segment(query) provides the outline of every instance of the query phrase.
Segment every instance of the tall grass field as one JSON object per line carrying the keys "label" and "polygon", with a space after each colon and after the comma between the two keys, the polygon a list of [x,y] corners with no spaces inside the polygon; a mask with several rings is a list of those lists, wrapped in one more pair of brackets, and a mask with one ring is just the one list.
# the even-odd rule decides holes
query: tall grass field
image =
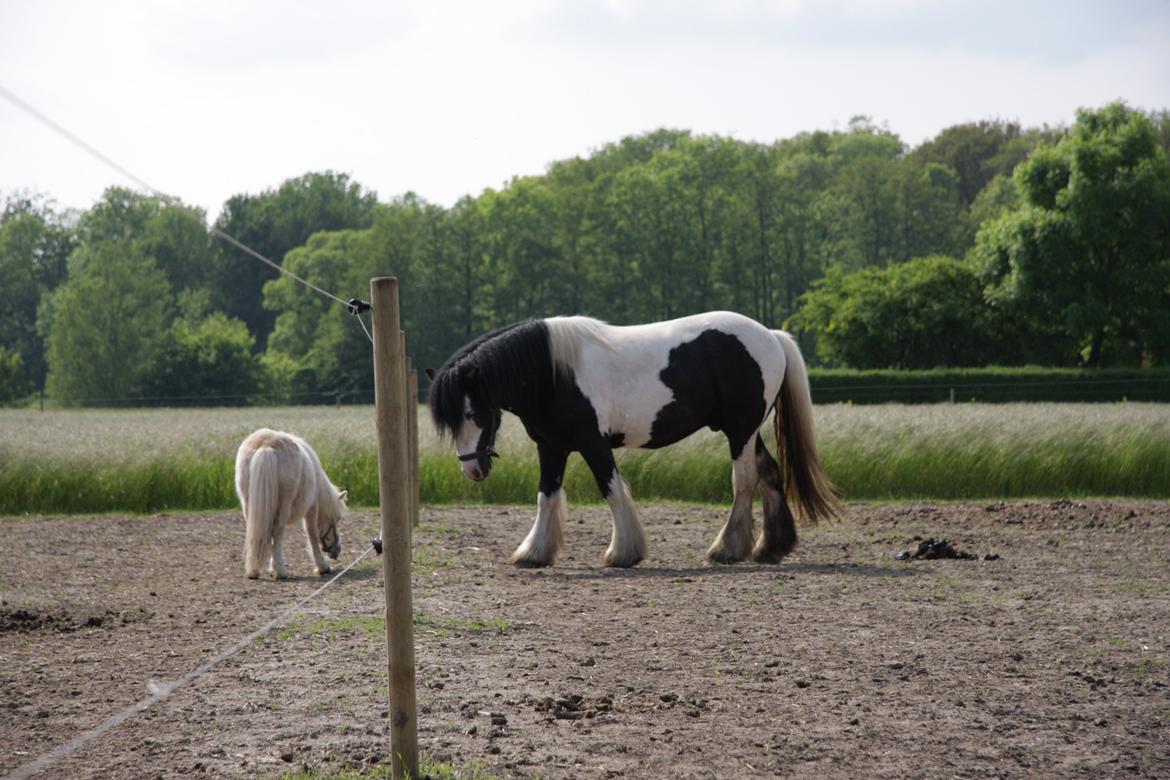
{"label": "tall grass field", "polygon": [[[1170,498],[1170,405],[1125,403],[1117,404],[970,404],[850,406],[816,406],[816,430],[825,468],[848,500],[979,499],[1050,496],[1122,496]],[[234,457],[239,443],[255,428],[268,427],[298,433],[317,450],[332,481],[349,490],[352,506],[377,505],[377,449],[373,407],[282,407],[278,408],[109,410],[0,410],[0,514],[126,512],[235,508]],[[423,503],[534,503],[538,480],[537,453],[516,419],[507,415],[496,446],[501,454],[489,479],[478,484],[464,479],[450,443],[436,440],[424,407],[420,411],[421,490]],[[676,445],[656,451],[617,450],[619,465],[638,500],[726,502],[731,498],[729,458],[724,437],[704,431]],[[572,456],[564,485],[571,502],[599,502],[599,492],[579,456]],[[774,447],[768,421],[764,440]]]}

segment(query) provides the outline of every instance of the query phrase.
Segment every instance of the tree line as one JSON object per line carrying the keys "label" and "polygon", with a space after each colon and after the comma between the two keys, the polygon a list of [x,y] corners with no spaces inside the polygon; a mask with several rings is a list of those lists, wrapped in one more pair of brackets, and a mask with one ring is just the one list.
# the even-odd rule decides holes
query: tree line
{"label": "tree line", "polygon": [[[409,193],[385,202],[343,173],[309,173],[268,191],[229,198],[212,224],[310,282],[343,298],[366,296],[371,276],[397,275],[409,351],[418,365],[436,365],[473,335],[522,318],[581,312],[620,324],[666,319],[708,309],[732,309],[798,334],[813,365],[883,368],[1000,365],[1152,365],[1167,362],[1170,346],[1170,115],[1115,105],[1079,111],[1073,126],[1028,128],[1001,119],[956,125],[912,149],[888,128],[858,116],[841,130],[809,132],[768,144],[663,129],[622,140],[444,208]],[[18,402],[41,389],[60,403],[100,404],[118,401],[232,405],[264,401],[368,400],[372,368],[369,341],[350,313],[212,235],[204,211],[116,186],[84,213],[61,211],[43,194],[11,193],[0,215],[0,402]]]}

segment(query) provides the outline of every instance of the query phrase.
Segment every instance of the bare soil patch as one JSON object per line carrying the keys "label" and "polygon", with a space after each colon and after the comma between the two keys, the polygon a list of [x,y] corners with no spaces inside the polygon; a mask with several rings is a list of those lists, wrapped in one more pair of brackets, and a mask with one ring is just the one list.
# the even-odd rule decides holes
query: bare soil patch
{"label": "bare soil patch", "polygon": [[[1170,776],[1170,503],[1063,500],[973,504],[851,505],[842,521],[804,529],[798,550],[780,565],[705,566],[703,553],[725,517],[721,507],[642,506],[650,552],[646,562],[631,571],[601,568],[609,524],[605,507],[571,508],[566,551],[554,569],[517,570],[506,562],[534,516],[531,507],[429,508],[416,535],[414,584],[421,747],[433,758],[504,777],[1147,777]],[[188,673],[318,587],[298,536],[288,542],[291,581],[247,581],[242,566],[243,525],[237,514],[183,516],[3,519],[9,558],[0,573],[0,775],[11,772],[143,698],[151,681],[170,681]],[[271,776],[306,767],[334,770],[382,764],[388,755],[381,562],[371,557],[282,626],[154,707],[121,724],[42,775],[115,778]],[[342,529],[344,563],[363,551],[378,528],[375,512],[357,512]],[[929,539],[943,539],[976,559],[894,559]]]}

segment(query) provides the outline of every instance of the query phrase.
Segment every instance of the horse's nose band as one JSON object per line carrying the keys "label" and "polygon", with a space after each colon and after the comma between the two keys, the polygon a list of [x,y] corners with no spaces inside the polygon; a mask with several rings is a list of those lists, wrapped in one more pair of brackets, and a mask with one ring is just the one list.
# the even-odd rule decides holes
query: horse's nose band
{"label": "horse's nose band", "polygon": [[493,447],[487,447],[487,448],[463,455],[458,455],[458,460],[462,462],[474,460],[481,457],[498,458],[500,457]]}

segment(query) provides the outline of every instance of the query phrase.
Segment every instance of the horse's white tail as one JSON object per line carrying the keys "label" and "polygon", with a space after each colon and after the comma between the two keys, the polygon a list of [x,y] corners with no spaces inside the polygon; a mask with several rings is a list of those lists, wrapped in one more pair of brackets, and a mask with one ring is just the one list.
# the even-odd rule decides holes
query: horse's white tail
{"label": "horse's white tail", "polygon": [[245,516],[246,525],[245,542],[245,570],[248,577],[256,577],[272,553],[273,526],[277,520],[278,504],[279,466],[277,453],[269,447],[262,447],[254,451],[250,461],[247,508]]}
{"label": "horse's white tail", "polygon": [[806,366],[798,346],[787,332],[773,331],[785,352],[787,365],[776,404],[774,427],[777,440],[777,456],[785,482],[786,493],[794,500],[800,517],[810,522],[834,516],[840,509],[837,489],[821,467],[813,429],[813,410]]}

